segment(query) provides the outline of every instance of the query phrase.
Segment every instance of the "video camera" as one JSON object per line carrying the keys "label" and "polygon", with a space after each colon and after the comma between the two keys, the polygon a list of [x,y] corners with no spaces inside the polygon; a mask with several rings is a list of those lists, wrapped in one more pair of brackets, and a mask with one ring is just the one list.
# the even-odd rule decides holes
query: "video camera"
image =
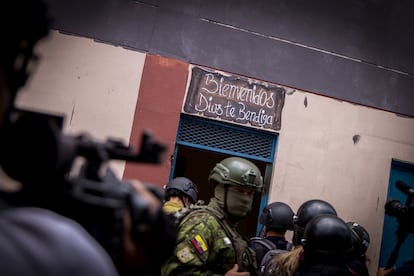
{"label": "video camera", "polygon": [[397,242],[392,253],[389,258],[386,267],[387,269],[393,267],[398,256],[399,249],[409,234],[414,234],[414,208],[411,204],[414,198],[414,189],[407,184],[400,180],[397,180],[395,184],[396,187],[407,196],[405,204],[396,199],[392,199],[386,202],[385,207],[385,214],[396,218],[398,225],[395,234],[397,237]]}
{"label": "video camera", "polygon": [[410,232],[414,234],[414,207],[410,205],[414,197],[414,189],[405,183],[401,181],[397,181],[395,184],[398,189],[406,195],[407,195],[407,199],[405,205],[398,200],[394,199],[389,200],[385,205],[385,213],[390,216],[396,218],[399,225]]}
{"label": "video camera", "polygon": [[[172,251],[175,239],[175,231],[174,222],[162,212],[161,205],[157,213],[150,212],[150,203],[133,189],[132,184],[120,180],[111,169],[108,162],[112,160],[120,160],[156,164],[161,162],[165,146],[152,140],[150,132],[144,132],[138,152],[118,141],[109,139],[104,142],[95,141],[88,135],[73,136],[62,134],[63,117],[29,111],[15,110],[1,138],[0,149],[0,160],[4,171],[12,178],[23,184],[19,192],[3,194],[2,197],[7,199],[10,204],[22,206],[35,206],[50,209],[73,219],[82,225],[108,252],[121,274],[125,275],[129,269],[125,262],[124,249],[125,215],[129,215],[131,222],[130,238],[136,245],[144,247],[145,255],[152,257],[146,265],[157,269]],[[152,184],[144,184],[145,188],[162,203],[163,191]],[[73,170],[75,161],[82,158],[83,163],[77,173]]]}

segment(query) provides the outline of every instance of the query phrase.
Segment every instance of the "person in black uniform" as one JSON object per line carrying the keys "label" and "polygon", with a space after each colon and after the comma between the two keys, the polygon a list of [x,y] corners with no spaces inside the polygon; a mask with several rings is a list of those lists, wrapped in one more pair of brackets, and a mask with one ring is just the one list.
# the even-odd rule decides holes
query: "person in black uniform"
{"label": "person in black uniform", "polygon": [[312,199],[306,201],[300,205],[295,216],[293,218],[293,236],[292,241],[294,245],[293,249],[287,252],[276,254],[267,262],[265,264],[264,260],[267,256],[264,257],[260,269],[260,274],[264,276],[275,275],[292,275],[303,262],[304,257],[303,254],[302,239],[306,225],[315,217],[324,214],[329,214],[335,216],[337,215],[335,208],[327,201],[319,199]]}
{"label": "person in black uniform", "polygon": [[[31,206],[27,201],[20,205],[12,204],[10,198],[21,189],[22,183],[7,174],[5,168],[12,157],[5,153],[9,147],[8,140],[18,137],[11,133],[12,125],[12,113],[15,99],[17,92],[25,83],[36,57],[33,51],[37,42],[48,34],[50,21],[45,5],[38,0],[5,0],[0,2],[0,34],[2,38],[0,45],[0,188],[1,192],[0,197],[0,275],[82,275],[86,276],[95,275],[118,275],[117,271],[109,256],[93,237],[87,233],[78,223],[49,210]],[[43,172],[37,172],[40,176]],[[44,183],[38,183],[40,187]]]}
{"label": "person in black uniform", "polygon": [[348,267],[353,274],[359,276],[369,276],[367,265],[367,261],[366,252],[368,248],[370,241],[370,237],[368,231],[362,226],[355,222],[351,221],[346,223],[351,231],[352,235],[353,245],[353,249],[350,254],[350,259],[347,263]]}
{"label": "person in black uniform", "polygon": [[265,207],[260,217],[260,223],[264,225],[265,229],[265,239],[270,241],[279,249],[288,250],[292,249],[293,245],[286,240],[286,231],[293,231],[293,219],[294,213],[290,206],[285,203],[281,202],[274,202]]}
{"label": "person in black uniform", "polygon": [[[280,249],[278,250],[290,251],[294,245],[287,241],[285,237],[287,230],[293,231],[293,219],[294,213],[290,206],[282,202],[272,202],[264,208],[260,216],[259,221],[263,226],[263,237],[255,237],[251,238],[251,247],[255,250],[258,266],[260,266],[264,256],[271,250]],[[268,258],[271,258],[270,253]]]}
{"label": "person in black uniform", "polygon": [[293,275],[296,276],[308,276],[315,275],[323,276],[325,275],[348,276],[352,275],[346,264],[353,246],[351,230],[341,218],[333,215],[324,214],[315,217],[306,225],[302,242],[303,248],[304,260]]}

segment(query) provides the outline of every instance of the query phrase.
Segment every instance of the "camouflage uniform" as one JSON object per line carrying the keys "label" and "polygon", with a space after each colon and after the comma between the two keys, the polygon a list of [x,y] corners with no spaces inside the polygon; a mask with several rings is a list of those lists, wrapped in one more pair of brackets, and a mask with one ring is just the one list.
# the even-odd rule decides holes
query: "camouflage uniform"
{"label": "camouflage uniform", "polygon": [[[180,224],[175,249],[173,255],[169,260],[162,268],[162,275],[223,275],[237,263],[239,264],[239,268],[244,268],[244,271],[250,271],[251,275],[255,275],[256,268],[254,252],[248,246],[249,240],[238,231],[235,225],[231,225],[226,218],[226,215],[213,198],[208,205],[214,213],[202,208],[193,210],[190,214],[185,217]],[[223,226],[223,223],[227,225],[225,230]],[[218,221],[221,217],[221,222]]]}

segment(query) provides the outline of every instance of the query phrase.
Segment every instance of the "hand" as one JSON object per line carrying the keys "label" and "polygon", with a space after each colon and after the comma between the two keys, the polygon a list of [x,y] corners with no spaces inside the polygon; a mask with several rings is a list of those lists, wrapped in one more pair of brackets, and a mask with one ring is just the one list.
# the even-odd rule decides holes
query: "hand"
{"label": "hand", "polygon": [[[147,250],[146,245],[142,244],[138,244],[132,240],[131,235],[131,218],[129,212],[125,209],[124,216],[124,232],[123,239],[124,245],[124,259],[128,269],[138,271],[136,274],[142,274],[153,269],[150,264],[151,264],[151,257],[146,254]],[[162,202],[147,189],[140,181],[136,180],[127,180],[132,186],[135,192],[145,199],[149,205],[149,211],[151,215],[155,216],[157,212],[161,209]]]}
{"label": "hand", "polygon": [[393,268],[386,269],[384,268],[379,268],[377,272],[377,276],[386,276],[391,274],[395,269]]}
{"label": "hand", "polygon": [[149,204],[150,212],[154,215],[162,205],[162,201],[161,201],[144,186],[145,185],[138,180],[134,179],[132,180],[128,180],[128,181],[131,185],[136,193],[146,199]]}
{"label": "hand", "polygon": [[235,264],[232,269],[228,270],[225,275],[226,276],[250,276],[250,272],[238,272],[238,264]]}

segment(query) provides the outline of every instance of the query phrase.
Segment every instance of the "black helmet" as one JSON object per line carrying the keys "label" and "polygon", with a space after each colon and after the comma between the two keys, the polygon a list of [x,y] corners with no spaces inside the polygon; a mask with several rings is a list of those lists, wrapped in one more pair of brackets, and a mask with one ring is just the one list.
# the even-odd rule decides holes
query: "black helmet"
{"label": "black helmet", "polygon": [[292,241],[296,245],[302,244],[301,242],[306,224],[313,218],[318,215],[324,214],[328,214],[337,215],[335,208],[329,203],[323,200],[317,199],[313,199],[305,202],[300,206],[293,220],[294,226],[294,233]]}
{"label": "black helmet", "polygon": [[351,230],[343,220],[335,215],[327,214],[323,214],[315,217],[306,225],[302,242],[304,250],[304,256],[305,262],[314,263],[325,263],[329,264],[336,263],[343,263],[347,258],[353,247],[352,244],[352,237]]}
{"label": "black helmet", "polygon": [[272,229],[284,231],[289,230],[293,230],[293,219],[294,213],[290,207],[286,204],[282,202],[273,202],[268,205],[264,208],[260,217],[260,223],[267,227],[265,229]]}
{"label": "black helmet", "polygon": [[370,237],[368,231],[363,227],[357,223],[355,222],[347,222],[347,224],[351,231],[353,243],[353,248],[352,255],[356,257],[365,255],[366,252],[368,248],[370,241]]}
{"label": "black helmet", "polygon": [[166,197],[175,196],[179,196],[183,194],[189,197],[192,203],[196,203],[198,195],[198,190],[196,185],[189,179],[185,177],[177,177],[173,179],[166,185],[165,190]]}

